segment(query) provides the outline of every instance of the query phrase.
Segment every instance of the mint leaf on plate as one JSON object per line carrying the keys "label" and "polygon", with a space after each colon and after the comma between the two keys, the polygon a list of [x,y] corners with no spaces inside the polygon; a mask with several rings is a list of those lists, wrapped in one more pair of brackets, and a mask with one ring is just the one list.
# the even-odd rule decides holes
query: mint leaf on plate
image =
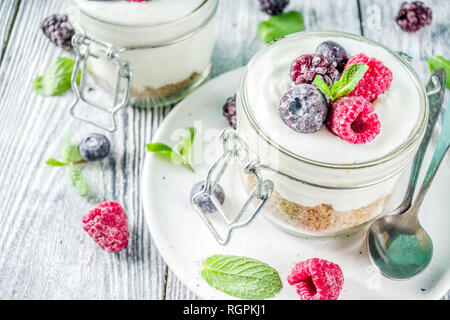
{"label": "mint leaf on plate", "polygon": [[182,164],[186,166],[190,171],[195,172],[190,163],[190,156],[196,132],[196,129],[193,127],[188,127],[186,133],[183,137],[181,142],[176,146],[176,152],[169,146],[163,143],[159,143],[159,142],[147,144],[147,149],[148,151],[166,158],[172,161],[172,163],[179,165]]}
{"label": "mint leaf on plate", "polygon": [[234,297],[253,300],[271,298],[282,289],[282,283],[277,271],[268,265],[257,260],[249,258],[229,255],[214,255],[205,260],[203,264],[202,276],[209,285]]}
{"label": "mint leaf on plate", "polygon": [[446,87],[450,89],[450,61],[441,56],[434,56],[430,58],[429,57],[428,61],[430,72],[434,72],[435,69],[440,68],[440,67],[444,69],[446,73]]}
{"label": "mint leaf on plate", "polygon": [[289,34],[302,31],[304,30],[304,20],[300,12],[296,11],[289,11],[285,13],[277,16],[273,16],[267,20],[262,22],[258,26],[258,35],[264,42],[269,43]]}
{"label": "mint leaf on plate", "polygon": [[[39,94],[45,96],[55,96],[60,95],[66,91],[71,88],[71,78],[74,66],[75,63],[73,59],[65,57],[60,57],[53,61],[45,75],[39,77],[33,81],[33,89]],[[80,75],[80,71],[77,76],[77,80],[79,83]]]}
{"label": "mint leaf on plate", "polygon": [[341,77],[337,82],[336,80],[330,89],[320,76],[316,76],[314,80],[314,84],[321,90],[324,95],[329,97],[333,101],[348,94],[353,91],[361,79],[362,79],[369,68],[366,64],[362,63],[358,63],[350,66],[346,69],[344,71]]}
{"label": "mint leaf on plate", "polygon": [[87,183],[85,179],[80,170],[76,168],[74,164],[72,163],[73,162],[69,163],[69,174],[72,181],[72,184],[75,190],[78,195],[83,196],[87,194]]}

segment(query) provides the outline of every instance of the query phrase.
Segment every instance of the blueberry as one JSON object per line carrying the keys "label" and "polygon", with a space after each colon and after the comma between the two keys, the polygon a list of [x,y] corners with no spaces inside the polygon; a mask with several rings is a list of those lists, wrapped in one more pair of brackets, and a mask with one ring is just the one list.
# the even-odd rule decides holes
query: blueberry
{"label": "blueberry", "polygon": [[316,86],[309,84],[300,84],[290,89],[283,97],[279,106],[279,114],[282,120],[292,129],[298,132],[305,133],[311,133],[319,130],[323,125],[327,116],[328,108],[327,100]]}
{"label": "blueberry", "polygon": [[92,133],[86,137],[80,142],[79,147],[79,151],[82,157],[87,161],[95,161],[100,160],[104,158],[109,155],[110,151],[110,143],[107,137],[101,134],[96,133]]}
{"label": "blueberry", "polygon": [[321,54],[333,64],[338,70],[342,72],[349,58],[347,53],[345,49],[339,44],[335,42],[327,40],[321,43],[317,47],[315,52]]}
{"label": "blueberry", "polygon": [[[213,213],[217,211],[217,209],[211,200],[209,194],[205,194],[200,197],[196,199],[195,203],[199,206],[202,211],[206,213]],[[216,185],[214,192],[214,195],[222,206],[223,202],[224,204],[225,196],[224,191],[222,187],[220,185]],[[200,181],[193,186],[190,195],[191,198],[202,190],[204,185],[204,181]]]}

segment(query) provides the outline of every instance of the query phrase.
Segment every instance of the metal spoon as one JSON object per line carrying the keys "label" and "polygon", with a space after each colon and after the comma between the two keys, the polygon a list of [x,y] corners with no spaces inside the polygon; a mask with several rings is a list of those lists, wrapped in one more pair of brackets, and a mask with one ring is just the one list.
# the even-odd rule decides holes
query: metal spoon
{"label": "metal spoon", "polygon": [[[432,132],[440,111],[443,99],[445,87],[445,71],[439,68],[433,75],[427,87],[430,97],[430,115],[426,132],[414,161],[407,192],[401,205],[387,216],[374,222],[369,229],[366,240],[371,261],[381,272],[386,277],[397,280],[411,278],[424,270],[431,260],[433,249],[432,242],[429,236],[421,226],[418,220],[419,209],[436,172],[449,146],[450,138],[450,111],[447,111],[436,150],[414,205],[411,208],[411,202],[425,152],[431,138]],[[436,90],[430,90],[436,76],[439,80],[440,88]]]}

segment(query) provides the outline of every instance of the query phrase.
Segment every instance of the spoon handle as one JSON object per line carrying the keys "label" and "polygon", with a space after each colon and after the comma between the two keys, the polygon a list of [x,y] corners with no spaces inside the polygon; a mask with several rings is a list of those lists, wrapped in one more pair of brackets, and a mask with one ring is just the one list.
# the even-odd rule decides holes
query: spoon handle
{"label": "spoon handle", "polygon": [[449,103],[443,120],[441,133],[439,137],[438,143],[429,167],[427,171],[420,190],[414,205],[417,209],[421,205],[424,199],[426,193],[431,184],[436,173],[439,167],[449,148],[450,144],[450,103]]}
{"label": "spoon handle", "polygon": [[401,204],[394,210],[389,215],[396,215],[401,214],[410,208],[423,160],[438,118],[441,110],[445,89],[445,71],[441,68],[435,70],[431,77],[426,89],[429,96],[429,105],[430,103],[428,123],[425,134],[413,161],[406,194]]}

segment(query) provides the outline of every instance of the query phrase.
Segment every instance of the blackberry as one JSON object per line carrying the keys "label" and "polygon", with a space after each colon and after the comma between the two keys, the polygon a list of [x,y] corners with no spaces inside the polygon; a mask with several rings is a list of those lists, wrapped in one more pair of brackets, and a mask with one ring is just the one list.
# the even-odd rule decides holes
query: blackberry
{"label": "blackberry", "polygon": [[68,50],[72,48],[71,40],[75,32],[73,27],[69,21],[67,15],[63,15],[53,14],[44,19],[42,23],[41,28],[43,32],[50,41],[56,45]]}
{"label": "blackberry", "polygon": [[423,1],[414,1],[411,3],[403,2],[395,20],[401,29],[408,32],[413,32],[417,31],[423,27],[431,24],[432,18],[432,11],[429,7],[425,7]]}
{"label": "blackberry", "polygon": [[[200,207],[203,212],[208,213],[213,213],[217,211],[217,209],[211,200],[209,195],[207,194],[203,194],[202,196],[196,199],[195,203]],[[217,184],[214,190],[214,195],[221,205],[224,203],[225,199],[225,194],[223,188],[219,185]],[[191,198],[202,190],[204,186],[204,181],[200,181],[193,186],[191,190],[190,196]]]}
{"label": "blackberry", "polygon": [[285,7],[289,4],[289,0],[259,0],[261,10],[265,12],[270,15],[278,15],[282,14]]}
{"label": "blackberry", "polygon": [[330,88],[339,77],[339,71],[329,61],[329,60],[319,53],[315,53],[310,55],[308,54],[303,55],[294,60],[291,66],[290,74],[292,81],[296,84],[308,83],[309,84],[313,82],[316,76],[316,75],[320,75]]}
{"label": "blackberry", "polygon": [[229,124],[232,128],[236,129],[236,123],[237,125],[236,118],[236,94],[232,97],[228,98],[224,106],[223,107],[223,114],[227,119],[229,123]]}
{"label": "blackberry", "polygon": [[326,99],[324,96],[316,86],[309,84],[301,84],[290,89],[283,97],[280,103],[278,111],[281,118],[290,128],[298,132],[305,133],[310,133],[318,131],[323,125],[326,119],[328,111],[328,104]]}
{"label": "blackberry", "polygon": [[107,137],[101,134],[95,133],[89,135],[82,140],[79,145],[79,151],[83,159],[87,161],[95,161],[100,160],[104,158],[109,155],[110,151],[110,143]]}
{"label": "blackberry", "polygon": [[327,40],[329,41],[325,41],[318,45],[315,52],[320,54],[332,63],[332,64],[338,71],[342,72],[349,58],[345,49],[339,44],[335,42]]}

